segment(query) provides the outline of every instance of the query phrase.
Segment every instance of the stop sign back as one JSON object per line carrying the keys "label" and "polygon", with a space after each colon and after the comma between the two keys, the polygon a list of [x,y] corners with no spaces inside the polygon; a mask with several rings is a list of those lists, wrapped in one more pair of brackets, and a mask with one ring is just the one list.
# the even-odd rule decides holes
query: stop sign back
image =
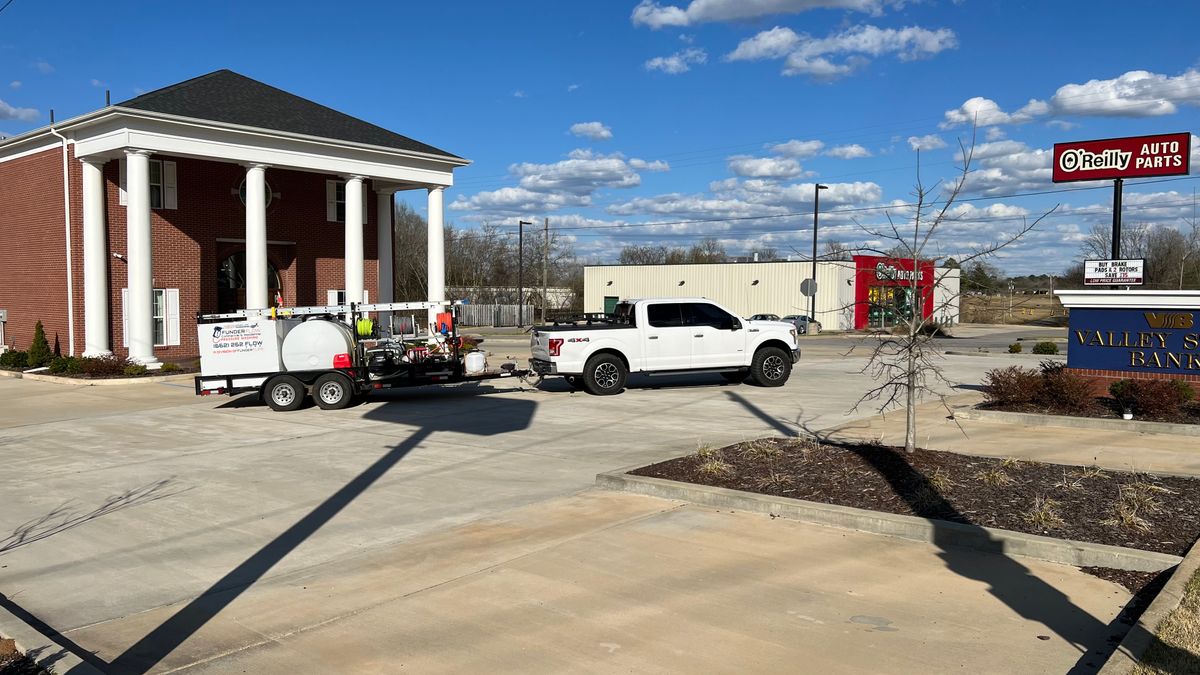
{"label": "stop sign back", "polygon": [[1139,177],[1185,175],[1189,173],[1190,145],[1191,133],[1166,134],[1060,143],[1054,144],[1053,165],[1053,183]]}

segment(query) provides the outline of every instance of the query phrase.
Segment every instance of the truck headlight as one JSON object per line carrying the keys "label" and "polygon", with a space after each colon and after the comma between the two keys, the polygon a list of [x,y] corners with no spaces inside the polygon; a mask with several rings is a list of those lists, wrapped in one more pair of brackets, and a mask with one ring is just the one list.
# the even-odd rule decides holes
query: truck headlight
{"label": "truck headlight", "polygon": [[789,330],[791,337],[792,337],[794,342],[797,340],[798,336],[798,331],[794,328]]}

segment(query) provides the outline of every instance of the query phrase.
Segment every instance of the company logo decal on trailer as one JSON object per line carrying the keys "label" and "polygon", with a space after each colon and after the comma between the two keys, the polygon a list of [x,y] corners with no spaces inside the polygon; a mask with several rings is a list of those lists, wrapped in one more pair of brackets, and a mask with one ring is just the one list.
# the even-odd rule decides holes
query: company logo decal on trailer
{"label": "company logo decal on trailer", "polygon": [[1187,175],[1189,171],[1191,133],[1174,133],[1168,134],[1060,143],[1054,144],[1053,165],[1053,182],[1066,182],[1156,176]]}

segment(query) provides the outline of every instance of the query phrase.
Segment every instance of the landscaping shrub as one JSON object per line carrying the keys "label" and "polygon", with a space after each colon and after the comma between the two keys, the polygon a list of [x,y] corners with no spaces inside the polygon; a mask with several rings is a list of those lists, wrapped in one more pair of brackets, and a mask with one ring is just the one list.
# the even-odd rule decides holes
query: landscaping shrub
{"label": "landscaping shrub", "polygon": [[1095,402],[1091,382],[1087,379],[1069,372],[1061,362],[1042,361],[1041,388],[1037,402],[1049,409],[1061,413],[1080,413],[1092,408]]}
{"label": "landscaping shrub", "polygon": [[14,350],[8,350],[0,354],[0,368],[13,369],[22,369],[28,367],[28,356],[27,352]]}
{"label": "landscaping shrub", "polygon": [[1017,342],[1018,343],[1013,343],[1009,345],[1008,349],[1008,353],[1014,354],[1022,352],[1023,347],[1021,343]]}
{"label": "landscaping shrub", "polygon": [[1042,385],[1040,372],[1016,366],[991,370],[986,373],[983,380],[983,391],[988,403],[1004,405],[1016,405],[1033,403],[1038,397],[1041,392]]}
{"label": "landscaping shrub", "polygon": [[94,377],[109,377],[122,376],[126,367],[131,364],[128,360],[114,355],[109,355],[98,357],[90,357],[82,359],[82,370],[84,374]]}
{"label": "landscaping shrub", "polygon": [[146,374],[148,369],[145,365],[133,363],[126,365],[122,374],[127,377],[138,377]]}
{"label": "landscaping shrub", "polygon": [[33,368],[47,366],[53,358],[53,354],[48,343],[43,326],[40,320],[35,325],[33,338],[28,353],[28,365]]}
{"label": "landscaping shrub", "polygon": [[1173,417],[1180,413],[1183,406],[1195,397],[1194,389],[1186,382],[1171,380],[1122,380],[1110,386],[1110,393],[1124,409],[1132,409],[1136,414],[1155,417]]}
{"label": "landscaping shrub", "polygon": [[160,372],[165,374],[172,373],[179,371],[180,369],[179,365],[171,362],[166,362],[161,366]]}
{"label": "landscaping shrub", "polygon": [[51,361],[48,368],[49,372],[53,374],[72,375],[76,375],[82,373],[82,366],[81,359],[74,357],[65,357],[59,356]]}
{"label": "landscaping shrub", "polygon": [[1031,350],[1033,354],[1048,355],[1058,354],[1059,350],[1056,343],[1048,341],[1041,342],[1038,342]]}

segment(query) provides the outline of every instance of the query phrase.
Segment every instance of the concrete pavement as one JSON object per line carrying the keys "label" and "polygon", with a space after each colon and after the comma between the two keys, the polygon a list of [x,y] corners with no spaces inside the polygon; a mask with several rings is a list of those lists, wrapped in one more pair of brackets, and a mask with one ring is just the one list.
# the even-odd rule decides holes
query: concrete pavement
{"label": "concrete pavement", "polygon": [[[725,384],[719,376],[635,377],[620,396],[600,398],[569,392],[560,381],[548,381],[543,391],[523,390],[515,380],[465,387],[394,391],[362,406],[335,412],[311,408],[290,414],[275,414],[251,399],[198,399],[186,385],[90,388],[0,379],[0,495],[0,592],[88,649],[98,649],[131,672],[150,662],[221,669],[222,656],[247,646],[246,632],[222,620],[260,589],[298,576],[334,583],[364,555],[398,560],[432,536],[462,543],[462,527],[513,509],[563,509],[572,495],[588,488],[599,471],[677,456],[703,444],[719,445],[765,435],[798,433],[801,428],[825,428],[849,419],[845,413],[869,384],[860,360],[814,344],[786,388],[774,389]],[[310,630],[314,616],[273,599],[257,611],[278,610],[270,631],[256,624],[249,633],[273,636]],[[615,541],[596,539],[584,558],[625,549],[630,569],[661,576],[676,565],[670,558],[644,555]],[[441,571],[465,562],[450,544],[392,574],[436,580]],[[957,381],[976,382],[995,359],[952,356],[946,360],[946,374]],[[366,611],[379,591],[345,587],[347,617]],[[407,646],[415,664],[453,646],[430,637]],[[763,544],[754,536],[693,551],[752,549]],[[1103,592],[1115,609],[1126,597],[1113,586],[1091,586],[1079,593]],[[816,548],[810,554],[841,562],[847,551]],[[376,650],[396,644],[380,623]],[[705,577],[702,566],[689,573],[693,585]],[[671,614],[670,604],[639,610]],[[1088,615],[1105,622],[1104,613],[1094,608]]]}

